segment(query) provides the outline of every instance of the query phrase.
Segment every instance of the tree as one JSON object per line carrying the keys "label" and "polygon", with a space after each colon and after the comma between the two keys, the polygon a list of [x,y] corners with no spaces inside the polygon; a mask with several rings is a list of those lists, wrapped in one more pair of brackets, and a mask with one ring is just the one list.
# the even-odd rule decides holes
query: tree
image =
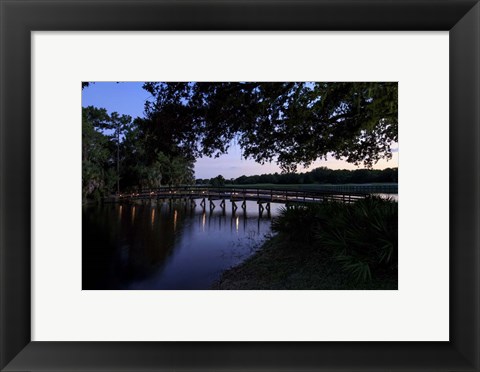
{"label": "tree", "polygon": [[244,175],[234,180],[233,184],[241,185],[246,184],[264,183],[283,184],[295,184],[299,183],[310,184],[314,183],[323,184],[373,183],[377,182],[396,183],[398,179],[398,168],[387,168],[383,170],[366,169],[350,170],[343,169],[341,170],[334,170],[324,167],[318,167],[309,172],[301,173],[266,174],[249,176]]}
{"label": "tree", "polygon": [[216,187],[221,187],[225,185],[225,179],[222,175],[218,175],[210,180],[210,182],[211,186]]}
{"label": "tree", "polygon": [[82,198],[84,202],[88,199],[94,199],[98,200],[109,192],[116,181],[116,177],[112,167],[112,150],[109,144],[109,138],[101,133],[99,129],[108,124],[109,117],[105,109],[98,109],[91,106],[82,109]]}
{"label": "tree", "polygon": [[130,125],[132,120],[131,116],[125,115],[120,116],[117,112],[113,112],[110,117],[109,123],[105,129],[110,129],[114,131],[114,134],[110,137],[116,145],[116,163],[117,185],[117,194],[120,193],[120,139],[121,135],[123,136],[125,132]]}
{"label": "tree", "polygon": [[[148,113],[145,118],[138,118],[132,121],[132,117],[114,112],[109,115],[105,109],[90,106],[83,109],[82,131],[83,141],[83,190],[84,200],[93,198],[99,199],[113,192],[115,184],[117,194],[122,190],[135,190],[139,188],[154,188],[164,185],[194,184],[194,157],[182,147],[176,136],[178,133],[175,120],[166,109]],[[89,86],[85,82],[82,87]]]}
{"label": "tree", "polygon": [[242,147],[244,156],[252,158],[260,163],[275,161],[286,171],[295,171],[299,164],[307,166],[319,158],[325,158],[329,154],[355,164],[361,164],[370,167],[382,158],[391,158],[391,145],[398,140],[397,98],[398,94],[398,83],[298,83],[294,82],[280,83],[237,82],[233,83],[145,83],[144,87],[155,99],[146,104],[146,111],[150,119],[162,123],[163,132],[187,157],[202,155],[217,156],[227,151],[230,143],[235,139]]}

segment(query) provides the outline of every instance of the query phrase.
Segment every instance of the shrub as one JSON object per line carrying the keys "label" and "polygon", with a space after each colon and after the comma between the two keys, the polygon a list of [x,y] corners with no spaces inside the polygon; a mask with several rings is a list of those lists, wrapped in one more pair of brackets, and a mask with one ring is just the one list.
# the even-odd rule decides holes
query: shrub
{"label": "shrub", "polygon": [[315,238],[314,234],[320,208],[313,205],[308,206],[302,205],[293,205],[288,208],[282,208],[278,217],[274,218],[272,222],[272,229],[273,231],[282,233],[289,241],[294,241],[300,243],[311,243]]}
{"label": "shrub", "polygon": [[316,238],[324,245],[333,249],[334,258],[340,263],[343,269],[352,275],[359,281],[365,281],[371,279],[372,271],[390,268],[398,265],[398,202],[382,199],[378,197],[371,197],[349,205],[343,205],[332,203],[327,207],[330,217],[317,225]]}
{"label": "shrub", "polygon": [[272,229],[296,241],[313,243],[317,247],[330,250],[333,259],[339,263],[341,268],[351,275],[358,281],[366,281],[371,279],[377,272],[394,269],[398,266],[398,205],[396,201],[374,197],[370,197],[352,204],[346,204],[335,202],[325,202],[320,204],[301,206],[282,210],[281,214],[272,222]]}

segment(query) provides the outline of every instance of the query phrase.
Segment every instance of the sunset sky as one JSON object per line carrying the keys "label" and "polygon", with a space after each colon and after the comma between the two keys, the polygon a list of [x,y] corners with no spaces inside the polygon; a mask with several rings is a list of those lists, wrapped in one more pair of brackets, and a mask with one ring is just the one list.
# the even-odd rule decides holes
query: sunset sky
{"label": "sunset sky", "polygon": [[[132,118],[139,117],[143,117],[144,104],[147,99],[152,98],[150,94],[142,89],[143,82],[134,82],[122,83],[102,82],[93,84],[86,88],[82,92],[82,107],[95,106],[101,108],[105,108],[109,114],[113,112],[132,116]],[[269,173],[280,172],[280,168],[274,163],[262,165],[250,159],[243,159],[240,147],[232,144],[227,154],[223,155],[218,158],[212,158],[204,157],[197,160],[195,166],[195,178],[211,178],[220,174],[227,178],[235,178],[245,175],[251,175]],[[318,160],[306,169],[299,167],[297,171],[304,172],[317,167],[324,166],[333,169],[354,169],[359,168],[349,163],[329,158],[327,161],[323,160]],[[381,169],[389,167],[398,167],[398,146],[394,147],[392,160],[388,161],[383,160],[377,163],[374,167],[376,169]]]}

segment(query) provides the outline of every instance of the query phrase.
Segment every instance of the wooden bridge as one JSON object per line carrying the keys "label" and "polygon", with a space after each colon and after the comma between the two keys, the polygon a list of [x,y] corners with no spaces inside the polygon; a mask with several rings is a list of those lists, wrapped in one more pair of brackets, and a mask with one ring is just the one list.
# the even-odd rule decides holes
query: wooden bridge
{"label": "wooden bridge", "polygon": [[226,200],[231,201],[232,213],[235,213],[239,206],[246,212],[246,201],[256,201],[259,207],[259,214],[261,215],[265,209],[268,215],[270,214],[270,203],[280,203],[289,206],[293,204],[299,204],[318,203],[326,201],[334,201],[344,203],[352,203],[368,197],[372,194],[364,192],[348,192],[308,190],[274,189],[252,188],[242,188],[224,187],[220,188],[208,187],[185,186],[183,187],[164,187],[155,189],[141,190],[137,192],[119,194],[111,198],[110,201],[133,201],[138,200],[146,202],[151,202],[155,201],[159,203],[178,201],[182,201],[190,204],[193,209],[196,205],[196,200],[201,200],[200,205],[204,210],[207,205],[207,200],[210,211],[213,211],[216,207],[215,201],[221,201],[218,205],[225,212]]}

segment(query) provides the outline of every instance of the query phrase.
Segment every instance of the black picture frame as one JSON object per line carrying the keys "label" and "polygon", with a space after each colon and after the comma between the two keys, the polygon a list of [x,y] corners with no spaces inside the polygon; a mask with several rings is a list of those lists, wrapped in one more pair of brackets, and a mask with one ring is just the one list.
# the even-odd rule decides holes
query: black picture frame
{"label": "black picture frame", "polygon": [[[289,370],[296,371],[331,370],[480,371],[479,223],[480,143],[480,6],[477,0],[257,0],[141,0],[83,0],[0,0],[1,51],[0,92],[0,246],[1,250],[0,285],[0,370],[5,371],[71,371],[234,370]],[[450,196],[450,224],[450,342],[142,342],[31,342],[31,232],[31,32],[38,30],[288,30],[392,30],[449,31],[450,49]]]}

